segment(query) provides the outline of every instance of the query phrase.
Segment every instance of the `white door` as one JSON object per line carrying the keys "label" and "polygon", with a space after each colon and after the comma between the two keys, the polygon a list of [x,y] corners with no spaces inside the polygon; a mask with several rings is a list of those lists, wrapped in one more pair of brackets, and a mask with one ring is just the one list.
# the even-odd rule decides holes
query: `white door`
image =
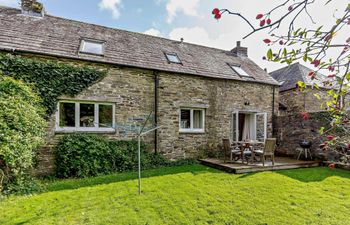
{"label": "white door", "polygon": [[255,116],[255,134],[256,140],[263,142],[264,142],[267,137],[267,113],[256,113]]}

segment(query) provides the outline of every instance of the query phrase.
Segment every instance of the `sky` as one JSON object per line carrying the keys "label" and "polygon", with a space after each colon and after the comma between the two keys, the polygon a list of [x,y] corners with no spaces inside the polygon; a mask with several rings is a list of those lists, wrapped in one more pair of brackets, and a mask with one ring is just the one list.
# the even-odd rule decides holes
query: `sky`
{"label": "sky", "polygon": [[[211,12],[213,8],[226,8],[242,14],[252,21],[254,24],[258,25],[258,21],[254,17],[259,13],[263,13],[267,11],[285,0],[270,0],[266,1],[256,0],[42,0],[47,13],[51,15],[77,20],[100,25],[158,36],[176,40],[183,38],[185,42],[193,43],[226,50],[230,50],[236,46],[236,41],[241,41],[243,46],[248,48],[248,54],[261,68],[266,68],[269,72],[284,66],[278,63],[264,61],[262,58],[266,53],[269,47],[261,41],[269,36],[265,31],[253,35],[245,39],[241,39],[251,31],[248,25],[241,19],[237,17],[226,15],[220,20],[215,20],[212,16]],[[301,16],[295,25],[309,28],[321,26],[330,27],[336,19],[332,16],[340,13],[334,10],[337,8],[341,9],[350,2],[347,0],[335,0],[328,6],[324,7],[325,0],[317,0],[315,4],[310,8],[310,12],[313,16],[315,23],[306,15]],[[0,5],[2,5],[19,8],[19,0],[0,0]],[[286,12],[288,5],[276,13],[271,19],[277,19],[281,12]],[[276,34],[285,32],[288,27],[282,25]],[[339,40],[346,40],[346,35],[339,35]]]}

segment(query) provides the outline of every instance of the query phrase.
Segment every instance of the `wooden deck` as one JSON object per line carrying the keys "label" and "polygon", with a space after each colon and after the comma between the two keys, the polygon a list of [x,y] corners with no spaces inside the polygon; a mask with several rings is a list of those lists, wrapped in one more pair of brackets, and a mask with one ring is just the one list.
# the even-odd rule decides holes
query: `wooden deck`
{"label": "wooden deck", "polygon": [[235,162],[228,162],[224,163],[223,160],[213,158],[205,159],[201,159],[200,162],[205,165],[221,170],[225,171],[229,173],[234,173],[238,174],[254,172],[267,171],[281,170],[301,168],[317,167],[320,166],[321,161],[303,161],[290,158],[282,157],[275,157],[275,163],[274,167],[270,161],[265,162],[265,167],[259,162],[252,164],[243,164],[239,161]]}

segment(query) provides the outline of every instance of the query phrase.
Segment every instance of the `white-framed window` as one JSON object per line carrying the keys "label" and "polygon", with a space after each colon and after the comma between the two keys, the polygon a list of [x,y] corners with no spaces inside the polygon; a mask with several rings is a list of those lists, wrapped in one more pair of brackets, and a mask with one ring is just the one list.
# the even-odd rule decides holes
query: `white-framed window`
{"label": "white-framed window", "polygon": [[61,132],[73,132],[77,131],[88,132],[111,132],[115,131],[115,104],[110,103],[90,102],[62,101],[58,102],[58,109],[56,113],[56,131]]}
{"label": "white-framed window", "polygon": [[189,108],[182,108],[180,109],[179,122],[179,131],[182,132],[197,133],[201,133],[205,132],[205,110],[203,109]]}
{"label": "white-framed window", "polygon": [[176,55],[178,54],[172,53],[165,53],[167,59],[169,63],[173,63],[180,64],[182,63],[178,56]]}
{"label": "white-framed window", "polygon": [[104,55],[105,47],[105,42],[103,41],[87,39],[83,39],[82,41],[81,39],[80,52],[83,53],[98,55]]}
{"label": "white-framed window", "polygon": [[252,76],[247,73],[240,65],[234,65],[230,64],[228,65],[232,68],[231,69],[235,71],[239,76],[252,78]]}

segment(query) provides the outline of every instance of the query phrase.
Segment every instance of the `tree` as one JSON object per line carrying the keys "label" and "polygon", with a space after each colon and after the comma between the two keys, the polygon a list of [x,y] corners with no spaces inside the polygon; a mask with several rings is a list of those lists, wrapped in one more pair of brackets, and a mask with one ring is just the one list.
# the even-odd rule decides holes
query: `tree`
{"label": "tree", "polygon": [[[309,12],[309,7],[315,4],[317,0],[280,0],[281,3],[272,7],[268,12],[258,12],[255,18],[259,24],[255,26],[255,21],[251,21],[246,17],[239,13],[226,9],[220,9],[216,8],[211,12],[217,20],[222,19],[222,15],[231,15],[240,17],[252,30],[243,39],[267,29],[269,36],[261,39],[269,48],[264,59],[275,62],[289,64],[302,59],[305,63],[309,63],[315,70],[308,75],[313,79],[318,79],[317,75],[319,71],[328,75],[328,83],[332,84],[336,83],[336,88],[327,92],[331,100],[324,103],[327,107],[332,116],[330,121],[331,127],[328,129],[321,128],[320,133],[326,136],[328,141],[323,146],[328,147],[333,144],[334,145],[337,140],[345,142],[334,136],[339,130],[349,136],[350,132],[347,126],[349,119],[348,115],[345,111],[345,105],[340,104],[341,97],[349,92],[350,70],[350,2],[343,5],[339,5],[335,8],[331,8],[330,5],[335,0],[322,0],[322,6],[334,12],[333,17],[328,19],[334,20],[332,27],[320,26],[312,29],[298,25],[297,21],[304,16],[308,17],[315,24],[313,16]],[[288,30],[279,35],[281,25],[288,25]],[[297,82],[301,91],[308,87],[302,82]],[[338,36],[345,36],[345,40],[339,40]],[[303,118],[307,118],[306,112],[302,114]],[[279,19],[272,20],[273,16]],[[319,88],[315,83],[314,88]]]}

